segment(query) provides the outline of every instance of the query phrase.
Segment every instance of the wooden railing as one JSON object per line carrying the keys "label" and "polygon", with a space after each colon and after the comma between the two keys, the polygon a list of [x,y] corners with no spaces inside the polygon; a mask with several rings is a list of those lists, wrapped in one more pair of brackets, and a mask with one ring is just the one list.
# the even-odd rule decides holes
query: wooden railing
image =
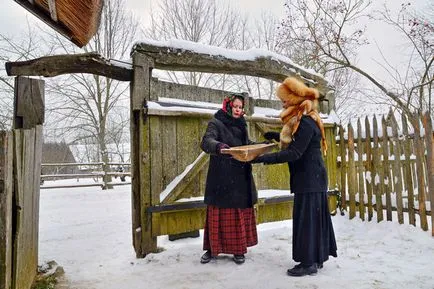
{"label": "wooden railing", "polygon": [[[131,163],[118,163],[112,162],[105,164],[110,167],[110,172],[104,172],[102,169],[105,163],[101,162],[94,162],[92,163],[49,163],[41,164],[41,168],[42,172],[41,177],[41,189],[65,188],[72,187],[86,187],[99,186],[103,188],[108,188],[114,186],[131,184],[131,182],[124,177],[131,176],[130,169]],[[52,184],[48,185],[46,181],[64,180],[65,179],[77,179],[78,181],[81,179],[93,179],[94,183],[59,184]],[[104,176],[110,176],[116,178],[120,178],[121,182],[114,182],[110,177],[108,182]],[[74,170],[67,170],[64,168],[78,168]],[[49,171],[49,173],[44,173],[44,168]],[[122,170],[118,170],[118,168],[122,168]]]}

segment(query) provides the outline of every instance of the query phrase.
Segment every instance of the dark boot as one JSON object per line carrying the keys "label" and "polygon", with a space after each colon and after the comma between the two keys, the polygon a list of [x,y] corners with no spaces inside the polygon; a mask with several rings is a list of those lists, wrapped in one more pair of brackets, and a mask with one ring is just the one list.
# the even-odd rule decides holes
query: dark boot
{"label": "dark boot", "polygon": [[204,264],[209,263],[212,259],[213,258],[210,250],[207,250],[202,256],[200,260],[201,263]]}
{"label": "dark boot", "polygon": [[245,257],[242,253],[241,255],[234,255],[233,259],[236,264],[243,264],[245,261]]}
{"label": "dark boot", "polygon": [[306,265],[302,264],[296,265],[294,268],[290,269],[287,270],[287,274],[290,276],[300,277],[303,276],[316,274],[318,270],[317,268],[317,264],[315,263],[311,265]]}
{"label": "dark boot", "polygon": [[[298,269],[302,267],[302,264],[300,263],[296,265],[291,269]],[[318,263],[317,265],[317,269],[322,269],[323,267],[323,263]]]}

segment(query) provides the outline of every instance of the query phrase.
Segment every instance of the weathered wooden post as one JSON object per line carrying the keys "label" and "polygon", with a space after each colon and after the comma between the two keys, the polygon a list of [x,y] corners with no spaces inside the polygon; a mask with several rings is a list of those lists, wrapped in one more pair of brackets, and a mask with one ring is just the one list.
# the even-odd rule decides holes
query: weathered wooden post
{"label": "weathered wooden post", "polygon": [[132,220],[133,244],[138,258],[143,258],[149,253],[157,251],[157,238],[152,236],[152,214],[147,214],[147,209],[158,202],[152,195],[151,187],[150,136],[150,124],[148,118],[148,102],[150,99],[150,84],[154,65],[153,60],[145,55],[135,51],[132,55],[134,70],[133,80],[131,84],[131,157],[132,169]]}
{"label": "weathered wooden post", "polygon": [[0,289],[7,289],[11,288],[12,266],[12,189],[12,178],[13,168],[12,164],[13,140],[12,133],[1,131],[0,134],[0,245]]}
{"label": "weathered wooden post", "polygon": [[12,289],[28,289],[32,284],[37,273],[38,259],[39,206],[41,161],[42,147],[42,125],[44,121],[44,81],[25,77],[15,77],[14,125],[13,175],[12,234],[13,245],[12,260]]}

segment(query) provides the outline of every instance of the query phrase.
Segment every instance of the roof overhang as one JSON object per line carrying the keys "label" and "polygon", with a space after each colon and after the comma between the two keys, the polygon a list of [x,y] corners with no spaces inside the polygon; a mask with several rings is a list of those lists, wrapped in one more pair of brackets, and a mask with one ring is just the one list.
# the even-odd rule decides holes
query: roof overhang
{"label": "roof overhang", "polygon": [[99,26],[102,8],[104,0],[13,0],[16,2],[68,39],[79,47],[82,47],[87,44],[97,31]]}

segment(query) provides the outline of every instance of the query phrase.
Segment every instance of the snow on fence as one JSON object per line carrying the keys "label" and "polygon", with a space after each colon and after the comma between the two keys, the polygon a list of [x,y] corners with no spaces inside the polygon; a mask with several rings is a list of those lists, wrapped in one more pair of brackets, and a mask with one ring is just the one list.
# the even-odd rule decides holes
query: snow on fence
{"label": "snow on fence", "polygon": [[[41,164],[41,189],[65,188],[72,187],[86,187],[99,186],[102,188],[107,188],[111,186],[123,185],[127,185],[132,183],[125,178],[131,176],[130,168],[132,164],[128,163],[118,163],[112,162],[108,163],[100,162],[94,162],[92,163],[49,163]],[[70,183],[59,182],[56,185],[55,181],[63,180],[67,180],[76,179],[77,183]],[[71,173],[62,173],[66,167],[70,168],[74,168]],[[109,167],[110,172],[104,172],[102,168],[106,166]],[[48,170],[50,174],[43,173]],[[48,185],[46,181],[52,181]],[[105,176],[110,176],[110,178],[105,178]],[[81,182],[80,180],[85,180]]]}
{"label": "snow on fence", "polygon": [[392,211],[397,211],[398,223],[404,223],[404,212],[408,213],[408,223],[416,226],[416,213],[420,218],[420,225],[423,230],[428,230],[427,215],[431,214],[431,220],[434,224],[434,213],[432,209],[432,203],[434,199],[434,181],[432,146],[433,134],[424,132],[432,132],[432,124],[429,112],[421,116],[413,115],[409,117],[399,115],[400,120],[399,124],[393,112],[379,119],[375,116],[370,120],[367,116],[364,120],[358,119],[355,129],[351,123],[345,128],[341,126],[337,140],[338,152],[338,172],[340,176],[340,190],[343,196],[341,201],[344,208],[349,207],[350,218],[354,218],[357,211],[361,220],[371,220],[375,211],[379,222],[383,220],[385,211],[387,220],[392,221]]}

